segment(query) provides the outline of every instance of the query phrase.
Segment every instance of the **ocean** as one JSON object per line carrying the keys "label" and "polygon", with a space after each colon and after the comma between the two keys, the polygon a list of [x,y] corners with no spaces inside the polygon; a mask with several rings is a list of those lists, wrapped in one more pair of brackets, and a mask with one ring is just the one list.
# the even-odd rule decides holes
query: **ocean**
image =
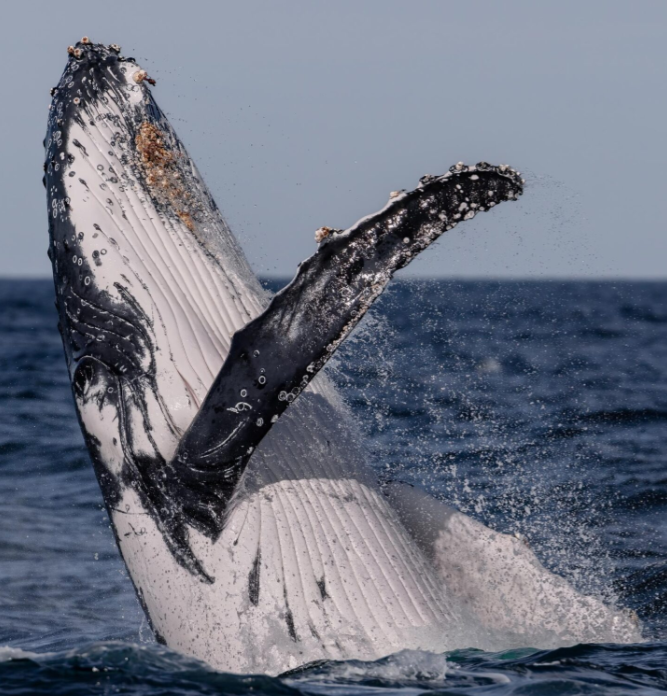
{"label": "ocean", "polygon": [[[582,590],[638,612],[647,642],[639,645],[582,645],[547,651],[535,645],[494,654],[465,647],[444,655],[406,651],[371,663],[353,661],[312,664],[280,677],[223,674],[155,643],[119,556],[74,412],[50,281],[0,280],[0,694],[268,694],[396,695],[481,693],[508,694],[583,694],[667,692],[667,282],[434,281],[395,280],[358,329],[335,356],[328,368],[369,440],[378,474],[416,483],[493,528],[522,536],[544,564]],[[279,281],[266,281],[271,290],[280,287]]]}

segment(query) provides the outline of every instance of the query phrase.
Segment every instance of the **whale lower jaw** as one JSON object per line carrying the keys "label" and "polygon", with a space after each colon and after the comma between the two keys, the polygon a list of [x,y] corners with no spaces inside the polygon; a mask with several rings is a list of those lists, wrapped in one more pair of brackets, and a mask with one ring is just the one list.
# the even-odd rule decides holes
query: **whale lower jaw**
{"label": "whale lower jaw", "polygon": [[200,658],[219,669],[245,673],[258,671],[277,674],[310,661],[324,659],[375,659],[402,649],[441,651],[478,643],[479,637],[469,633],[470,625],[444,595],[434,571],[398,521],[384,496],[376,489],[353,479],[306,478],[278,481],[253,492],[236,502],[221,537],[214,543],[194,532],[190,543],[209,574],[215,578],[214,584],[201,583],[175,562],[151,516],[145,513],[137,496],[129,489],[111,515],[126,563],[159,639],[178,651]]}

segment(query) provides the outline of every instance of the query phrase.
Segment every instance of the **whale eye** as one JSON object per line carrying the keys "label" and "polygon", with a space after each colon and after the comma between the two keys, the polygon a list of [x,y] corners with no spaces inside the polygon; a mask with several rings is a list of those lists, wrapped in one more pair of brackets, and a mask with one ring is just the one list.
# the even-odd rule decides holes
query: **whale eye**
{"label": "whale eye", "polygon": [[94,386],[98,379],[98,374],[93,361],[89,359],[84,359],[79,363],[72,379],[73,389],[76,397],[83,400],[88,394],[92,386]]}

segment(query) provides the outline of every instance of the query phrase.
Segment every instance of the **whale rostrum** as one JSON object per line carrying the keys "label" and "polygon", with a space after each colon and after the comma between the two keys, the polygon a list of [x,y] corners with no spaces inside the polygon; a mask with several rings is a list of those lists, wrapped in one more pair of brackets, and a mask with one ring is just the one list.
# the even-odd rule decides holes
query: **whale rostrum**
{"label": "whale rostrum", "polygon": [[[382,492],[368,464],[369,457],[347,411],[321,369],[386,287],[393,274],[455,225],[523,193],[521,174],[506,166],[456,164],[441,176],[424,176],[413,191],[393,191],[386,206],[345,230],[320,227],[316,252],[300,264],[293,280],[270,300],[261,288],[190,157],[151,94],[155,81],[116,45],[104,46],[85,39],[68,49],[68,64],[53,94],[48,121],[45,170],[50,242],[59,322],[79,419],[123,558],[158,639],[222,668],[280,672],[316,658],[376,657],[404,648],[443,650],[466,645],[493,646],[511,623],[513,636],[535,638],[541,629],[525,619],[522,633],[515,616],[489,630],[480,615],[462,606],[442,561],[445,532],[454,519],[469,531],[476,523],[442,506],[430,536],[418,533],[413,510],[407,515],[400,486]],[[585,637],[636,638],[639,630],[632,618],[578,593],[535,561],[534,602],[573,607],[589,617]],[[509,538],[478,525],[503,553],[516,553]],[[549,629],[549,640],[564,640],[574,629],[557,621]],[[502,599],[479,591],[487,604]]]}

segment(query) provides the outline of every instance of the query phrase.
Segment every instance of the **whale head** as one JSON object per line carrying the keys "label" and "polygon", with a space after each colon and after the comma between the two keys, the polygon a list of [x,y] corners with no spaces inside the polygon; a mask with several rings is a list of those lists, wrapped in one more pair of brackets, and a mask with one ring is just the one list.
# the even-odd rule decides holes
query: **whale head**
{"label": "whale head", "polygon": [[[93,44],[86,38],[68,49],[69,61],[53,94],[46,139],[45,181],[49,216],[50,248],[61,328],[75,391],[86,391],[92,361],[112,367],[114,372],[153,382],[138,389],[159,394],[166,423],[178,434],[186,428],[224,360],[232,334],[260,311],[265,302],[262,291],[189,155],[150,93],[152,80],[133,58],[124,58],[116,45]],[[82,361],[86,368],[75,374]]]}
{"label": "whale head", "polygon": [[[108,506],[119,505],[125,490],[137,491],[144,510],[169,505],[158,495],[145,494],[174,453],[180,439],[197,412],[228,351],[232,335],[265,307],[266,298],[188,153],[151,95],[152,80],[134,59],[123,57],[117,45],[94,44],[86,38],[68,49],[68,63],[52,95],[45,145],[45,168],[50,242],[59,323],[81,426]],[[173,548],[174,553],[188,566],[188,552]]]}

